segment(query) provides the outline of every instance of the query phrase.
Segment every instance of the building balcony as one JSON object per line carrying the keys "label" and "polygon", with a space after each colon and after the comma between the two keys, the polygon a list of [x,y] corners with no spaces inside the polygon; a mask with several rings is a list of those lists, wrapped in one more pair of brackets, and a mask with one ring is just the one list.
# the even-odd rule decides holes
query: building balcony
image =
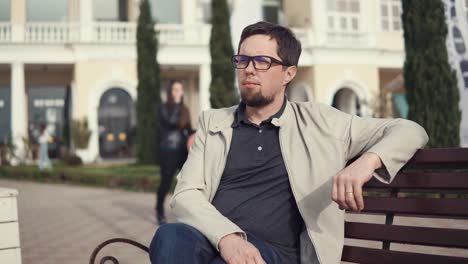
{"label": "building balcony", "polygon": [[[362,31],[317,31],[307,28],[292,28],[292,30],[305,48],[339,48],[362,49],[373,50],[371,49],[388,50],[393,50],[399,52],[404,52],[403,40],[403,36],[399,37],[398,34],[382,32],[378,33],[374,33]],[[390,38],[390,43],[386,43],[381,41],[377,41],[379,38],[386,39]]]}
{"label": "building balcony", "polygon": [[[84,26],[77,23],[37,22],[32,23],[19,24],[7,23],[0,23],[0,43],[29,44],[70,44],[93,43],[97,44],[101,43],[112,44],[134,44],[136,41],[137,24],[132,22],[94,22],[90,25]],[[185,26],[181,24],[156,24],[155,29],[158,34],[160,45],[208,45],[211,26],[206,24]]]}

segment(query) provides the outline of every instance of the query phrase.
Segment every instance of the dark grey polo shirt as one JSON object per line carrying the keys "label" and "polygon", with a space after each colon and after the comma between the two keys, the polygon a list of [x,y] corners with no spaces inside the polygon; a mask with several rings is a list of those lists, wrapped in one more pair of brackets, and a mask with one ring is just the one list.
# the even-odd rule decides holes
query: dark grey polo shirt
{"label": "dark grey polo shirt", "polygon": [[286,97],[280,111],[268,119],[264,121],[258,126],[250,122],[244,115],[245,105],[241,102],[236,113],[235,121],[232,125],[233,135],[225,169],[216,194],[212,202],[219,212],[238,225],[241,229],[270,244],[282,254],[284,263],[299,263],[299,236],[303,222],[298,209],[291,189],[287,172],[281,152],[279,140],[279,128],[272,124],[270,120],[281,116],[286,106]]}

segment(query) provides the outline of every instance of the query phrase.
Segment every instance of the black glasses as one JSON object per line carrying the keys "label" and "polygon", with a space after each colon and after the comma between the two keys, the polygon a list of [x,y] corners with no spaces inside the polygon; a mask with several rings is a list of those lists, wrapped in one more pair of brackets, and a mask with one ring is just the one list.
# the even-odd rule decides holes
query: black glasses
{"label": "black glasses", "polygon": [[272,57],[264,55],[257,56],[237,55],[233,55],[231,59],[234,68],[239,69],[243,69],[247,68],[250,62],[251,61],[252,61],[254,68],[257,70],[265,71],[269,69],[273,63],[288,67],[289,65],[286,64]]}

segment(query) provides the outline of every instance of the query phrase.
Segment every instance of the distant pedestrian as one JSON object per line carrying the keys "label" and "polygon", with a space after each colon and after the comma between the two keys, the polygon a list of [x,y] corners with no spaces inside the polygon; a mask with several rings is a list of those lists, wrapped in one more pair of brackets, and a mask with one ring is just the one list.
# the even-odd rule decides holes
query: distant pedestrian
{"label": "distant pedestrian", "polygon": [[163,104],[159,110],[161,134],[160,152],[161,180],[157,194],[156,214],[159,224],[164,224],[167,222],[164,209],[164,204],[165,198],[171,186],[176,170],[181,168],[187,157],[187,139],[192,130],[191,125],[189,109],[184,105],[183,98],[184,93],[183,84],[179,81],[173,81],[166,91],[167,97],[167,101]]}
{"label": "distant pedestrian", "polygon": [[47,169],[52,169],[52,165],[48,155],[48,144],[50,136],[47,130],[46,124],[42,124],[40,127],[40,135],[38,139],[39,145],[39,157],[38,166],[40,170]]}

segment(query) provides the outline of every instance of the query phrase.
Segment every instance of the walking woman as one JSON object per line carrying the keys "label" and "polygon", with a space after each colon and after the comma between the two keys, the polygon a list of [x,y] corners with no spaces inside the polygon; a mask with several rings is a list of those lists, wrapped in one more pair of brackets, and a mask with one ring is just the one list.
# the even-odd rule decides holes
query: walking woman
{"label": "walking woman", "polygon": [[166,91],[167,93],[167,102],[161,105],[159,110],[161,134],[160,151],[161,182],[157,194],[156,216],[160,225],[167,223],[164,208],[164,204],[165,198],[171,186],[176,171],[181,168],[187,157],[187,149],[186,145],[187,139],[192,130],[191,127],[190,112],[183,102],[183,97],[184,93],[183,84],[179,81],[173,81]]}
{"label": "walking woman", "polygon": [[38,166],[40,170],[48,169],[52,169],[52,165],[48,154],[48,144],[50,136],[48,132],[47,127],[45,124],[41,124],[40,129],[40,133],[41,133],[38,139],[39,145],[39,155]]}

